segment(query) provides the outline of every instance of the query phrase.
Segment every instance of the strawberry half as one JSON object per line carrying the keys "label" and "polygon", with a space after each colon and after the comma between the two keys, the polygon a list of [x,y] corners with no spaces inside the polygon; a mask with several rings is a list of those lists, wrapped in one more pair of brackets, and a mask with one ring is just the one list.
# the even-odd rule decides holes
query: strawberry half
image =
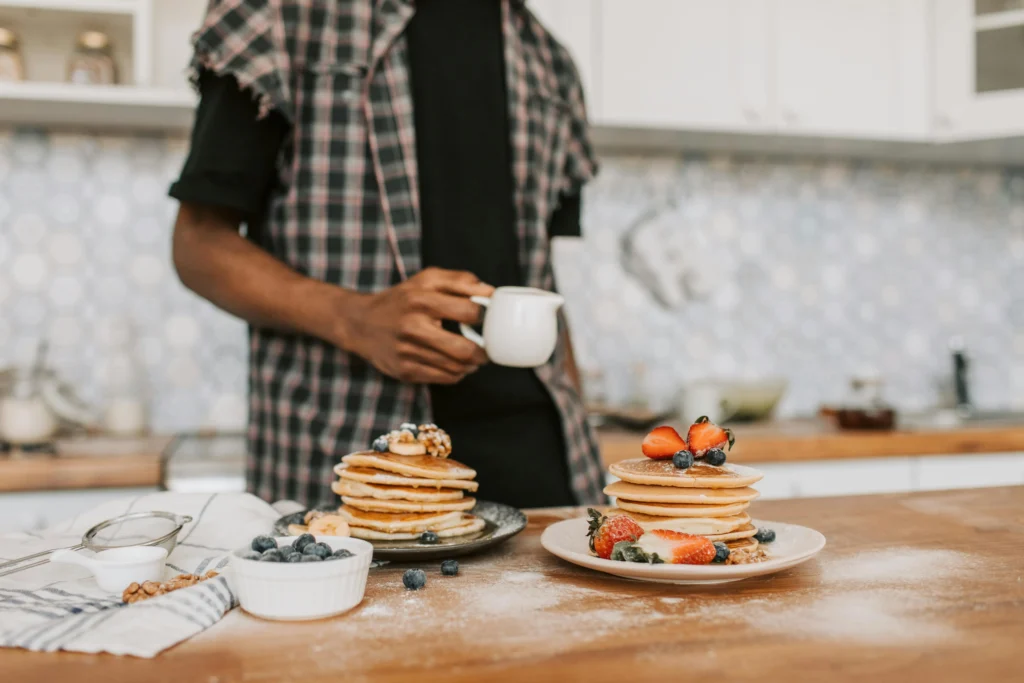
{"label": "strawberry half", "polygon": [[610,559],[615,544],[622,541],[637,541],[644,533],[643,527],[626,515],[605,516],[593,509],[588,509],[590,549],[599,557],[606,559]]}
{"label": "strawberry half", "polygon": [[710,449],[719,448],[724,450],[727,445],[730,450],[735,440],[731,430],[720,427],[711,422],[705,415],[698,418],[688,431],[687,438],[689,449],[695,457],[703,457]]}
{"label": "strawberry half", "polygon": [[709,564],[716,557],[716,550],[713,543],[708,538],[665,529],[653,529],[648,532],[635,544],[652,558],[656,555],[659,560],[671,564],[681,564],[700,565]]}
{"label": "strawberry half", "polygon": [[642,443],[642,451],[645,456],[654,459],[671,459],[676,452],[687,449],[687,443],[673,427],[663,425],[655,428],[645,437]]}

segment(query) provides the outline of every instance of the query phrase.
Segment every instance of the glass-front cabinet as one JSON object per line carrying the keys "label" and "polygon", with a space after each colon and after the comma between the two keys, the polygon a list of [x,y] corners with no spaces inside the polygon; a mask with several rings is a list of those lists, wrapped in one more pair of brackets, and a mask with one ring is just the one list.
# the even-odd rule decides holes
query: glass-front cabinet
{"label": "glass-front cabinet", "polygon": [[997,138],[1024,134],[1024,0],[934,0],[934,56],[933,85],[935,100],[934,132],[939,139],[954,140]]}

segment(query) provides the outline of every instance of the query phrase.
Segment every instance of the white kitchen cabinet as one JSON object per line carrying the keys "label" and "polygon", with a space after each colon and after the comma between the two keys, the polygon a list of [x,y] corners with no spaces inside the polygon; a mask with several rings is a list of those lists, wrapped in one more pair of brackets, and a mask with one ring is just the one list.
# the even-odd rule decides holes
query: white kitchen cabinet
{"label": "white kitchen cabinet", "polygon": [[773,33],[778,124],[781,133],[876,139],[923,139],[929,132],[927,0],[773,0]]}
{"label": "white kitchen cabinet", "polygon": [[933,29],[935,40],[933,78],[935,94],[935,131],[939,139],[948,141],[1016,136],[1024,133],[1024,10],[1013,0],[934,0]]}
{"label": "white kitchen cabinet", "polygon": [[770,50],[768,24],[769,0],[601,0],[598,27],[599,114],[595,121],[606,126],[642,127],[753,132],[766,131],[772,127],[769,88]]}
{"label": "white kitchen cabinet", "polygon": [[137,496],[156,492],[157,488],[119,488],[115,489],[96,489],[20,492],[0,494],[0,534],[38,531],[109,501]]}
{"label": "white kitchen cabinet", "polygon": [[601,0],[530,0],[527,6],[534,14],[571,54],[581,77],[590,119],[599,117],[600,103],[599,93],[600,87],[596,66],[598,46],[597,39],[597,18]]}

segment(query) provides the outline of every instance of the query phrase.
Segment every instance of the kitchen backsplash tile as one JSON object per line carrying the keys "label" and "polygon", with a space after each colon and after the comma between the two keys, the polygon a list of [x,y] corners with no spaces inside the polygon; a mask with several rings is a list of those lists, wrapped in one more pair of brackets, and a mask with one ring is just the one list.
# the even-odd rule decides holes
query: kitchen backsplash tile
{"label": "kitchen backsplash tile", "polygon": [[[605,395],[620,403],[644,393],[656,407],[672,405],[682,382],[708,377],[786,375],[791,385],[780,412],[801,415],[843,395],[848,375],[870,368],[885,376],[887,396],[901,407],[917,410],[935,404],[938,382],[949,375],[948,337],[964,335],[972,360],[972,389],[980,406],[1024,405],[1024,175],[1017,171],[730,157],[608,158],[584,201],[585,240],[560,240],[555,246],[557,277],[565,296],[581,366],[600,371]],[[0,365],[28,362],[39,338],[49,338],[53,362],[87,399],[102,400],[106,375],[117,349],[119,321],[132,320],[146,373],[157,430],[240,427],[245,416],[245,326],[183,289],[170,264],[170,230],[176,206],[165,194],[185,155],[187,142],[178,138],[64,134],[0,128]]]}

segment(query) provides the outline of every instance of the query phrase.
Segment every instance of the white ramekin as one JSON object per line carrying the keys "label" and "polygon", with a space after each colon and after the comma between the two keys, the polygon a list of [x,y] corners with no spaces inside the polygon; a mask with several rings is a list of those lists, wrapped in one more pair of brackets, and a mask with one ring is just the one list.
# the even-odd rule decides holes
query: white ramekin
{"label": "white ramekin", "polygon": [[[305,563],[265,562],[245,559],[240,556],[248,547],[233,551],[230,563],[229,579],[243,609],[256,616],[276,620],[306,620],[324,618],[344,613],[359,604],[363,598],[373,551],[372,544],[359,539],[343,537],[316,536],[317,541],[326,543],[336,550],[344,548],[353,553],[353,557],[338,560]],[[281,537],[276,539],[279,547],[290,544],[298,537]]]}

